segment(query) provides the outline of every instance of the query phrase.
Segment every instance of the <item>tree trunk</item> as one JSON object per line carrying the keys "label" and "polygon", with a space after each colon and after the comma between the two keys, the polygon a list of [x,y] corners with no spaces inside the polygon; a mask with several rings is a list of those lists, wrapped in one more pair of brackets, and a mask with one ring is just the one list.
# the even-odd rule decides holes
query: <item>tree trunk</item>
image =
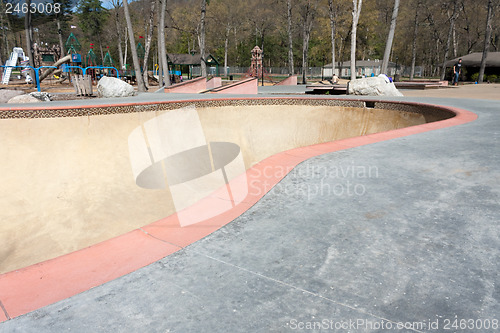
{"label": "tree trunk", "polygon": [[150,86],[149,85],[148,72],[148,66],[147,66],[149,58],[149,55],[151,47],[151,43],[153,35],[154,19],[155,8],[156,0],[151,0],[151,5],[148,25],[148,29],[146,34],[145,45],[145,52],[143,62],[143,67],[144,71],[143,76],[146,87]]}
{"label": "tree trunk", "polygon": [[332,79],[335,74],[335,45],[336,25],[336,15],[337,15],[336,11],[334,7],[334,2],[333,0],[329,0],[329,13],[331,32],[331,42],[332,62]]}
{"label": "tree trunk", "polygon": [[416,9],[413,34],[412,53],[412,58],[410,74],[410,81],[415,79],[414,78],[415,72],[416,56],[417,46],[417,42],[419,23],[419,15],[421,3],[421,0],[417,1]]}
{"label": "tree trunk", "polygon": [[227,67],[228,65],[228,46],[229,36],[231,28],[232,27],[228,24],[226,27],[225,41],[224,46],[224,76],[227,77],[228,75]]}
{"label": "tree trunk", "polygon": [[[29,10],[25,15],[25,23],[26,45],[26,49],[25,53],[29,58],[29,65],[33,67],[35,67],[34,57],[33,52],[32,44],[33,32],[31,18],[31,14]],[[27,4],[27,8],[30,8],[31,0],[26,0],[25,3]],[[35,77],[33,75],[33,80]],[[32,73],[32,75],[36,74]]]}
{"label": "tree trunk", "polygon": [[287,22],[288,44],[288,58],[289,76],[294,75],[294,68],[293,49],[293,45],[292,24],[292,9],[291,0],[287,0]]}
{"label": "tree trunk", "polygon": [[118,40],[119,63],[120,69],[124,69],[124,61],[122,47],[122,37],[121,26],[119,18],[119,8],[118,4],[115,8],[115,22],[117,30]]}
{"label": "tree trunk", "polygon": [[201,9],[200,28],[199,43],[201,58],[201,76],[206,78],[207,74],[207,70],[205,60],[206,62],[205,56],[206,58],[205,51],[205,37],[206,39],[205,32],[205,24],[206,10],[207,0],[202,0],[201,3]]}
{"label": "tree trunk", "polygon": [[99,37],[98,40],[99,40],[99,44],[101,56],[101,64],[105,63],[104,62],[104,55],[102,45],[102,41],[101,43],[102,37]]}
{"label": "tree trunk", "polygon": [[308,56],[309,42],[314,20],[315,13],[317,1],[315,1],[314,9],[311,3],[312,0],[307,0],[307,4],[305,8],[305,12],[303,12],[303,48],[302,71],[302,83],[306,85],[307,78]]}
{"label": "tree trunk", "polygon": [[[63,64],[71,61],[71,55],[68,54],[68,55],[61,57],[58,61],[53,64],[53,66],[58,67]],[[49,76],[52,72],[56,71],[56,69],[54,68],[47,68],[44,72],[39,75],[39,80],[40,82]]]}
{"label": "tree trunk", "polygon": [[125,29],[125,37],[124,39],[125,43],[124,58],[123,56],[124,69],[125,69],[127,65],[128,51],[128,40],[127,42],[128,36],[128,29],[129,28]]}
{"label": "tree trunk", "polygon": [[484,80],[484,74],[486,66],[486,61],[488,54],[490,46],[492,30],[493,3],[493,1],[492,0],[488,0],[488,8],[486,24],[485,38],[482,57],[479,74],[478,81],[478,83],[482,83]]}
{"label": "tree trunk", "polygon": [[166,10],[167,0],[157,0],[161,2],[161,7],[160,11],[158,28],[159,50],[159,80],[160,86],[170,86],[171,82],[170,83],[170,78],[168,66],[168,62],[166,53],[165,36],[165,14]]}
{"label": "tree trunk", "polygon": [[63,40],[62,34],[61,23],[59,17],[57,17],[56,20],[57,27],[58,31],[58,35],[59,43],[61,54],[61,58],[65,56],[66,53]]}
{"label": "tree trunk", "polygon": [[448,59],[449,51],[454,27],[456,19],[458,18],[458,12],[459,14],[458,7],[458,0],[454,0],[454,7],[452,16],[450,18],[450,26],[448,32],[447,42],[445,47],[445,51],[442,68],[441,69],[441,74],[440,78],[442,81],[445,79],[446,73],[446,62]]}
{"label": "tree trunk", "polygon": [[352,17],[353,17],[351,37],[351,58],[350,62],[351,72],[351,80],[356,80],[356,45],[357,27],[359,20],[362,4],[362,0],[353,0],[353,6]]}
{"label": "tree trunk", "polygon": [[398,14],[400,0],[395,0],[394,2],[394,6],[391,21],[390,28],[387,39],[384,55],[381,70],[381,72],[387,74],[388,72],[388,68],[389,60],[392,48],[393,41],[394,37]]}
{"label": "tree trunk", "polygon": [[308,56],[308,50],[310,35],[310,31],[307,27],[307,24],[304,24],[303,29],[303,44],[302,75],[302,84],[306,84],[307,80],[307,76]]}
{"label": "tree trunk", "polygon": [[[340,36],[340,42],[337,48],[338,49],[338,53],[336,59],[336,60],[339,65],[339,77],[343,76],[342,75],[342,63],[343,59],[342,56],[345,49],[345,45],[347,40]],[[338,62],[337,60],[338,58]]]}
{"label": "tree trunk", "polygon": [[[440,43],[438,39],[436,39],[436,50],[434,59],[433,63],[438,64],[439,62],[439,56],[441,53],[440,47]],[[433,69],[433,73],[432,76],[438,76],[440,72],[440,67],[436,65],[432,65]]]}
{"label": "tree trunk", "polygon": [[[3,59],[4,54],[8,59],[9,55],[9,49],[10,49],[8,40],[7,35],[7,29],[3,28],[5,29],[2,29],[2,38],[3,42],[2,46],[3,46],[2,50],[0,51],[0,55],[1,59],[0,64],[4,64]],[[8,24],[8,31],[10,31],[10,24],[8,18],[6,17],[5,10],[5,6],[4,1],[0,2],[0,24],[2,27],[6,27],[5,22],[6,20]]]}
{"label": "tree trunk", "polygon": [[458,42],[456,35],[456,26],[454,26],[453,29],[453,34],[452,36],[453,40],[452,45],[453,43],[453,56],[457,58]]}
{"label": "tree trunk", "polygon": [[262,54],[264,57],[264,42],[265,28],[263,28],[260,30],[261,46]]}
{"label": "tree trunk", "polygon": [[146,89],[143,78],[141,73],[141,69],[138,56],[137,54],[136,45],[134,38],[134,33],[133,29],[130,15],[128,7],[128,0],[123,0],[124,11],[129,35],[129,39],[131,50],[136,79],[137,81],[138,91],[143,93]]}

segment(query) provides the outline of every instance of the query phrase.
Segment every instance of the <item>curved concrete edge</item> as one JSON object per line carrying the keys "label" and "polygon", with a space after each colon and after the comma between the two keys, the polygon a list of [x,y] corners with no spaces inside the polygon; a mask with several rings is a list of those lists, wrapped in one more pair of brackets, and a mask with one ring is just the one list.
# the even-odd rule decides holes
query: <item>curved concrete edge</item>
{"label": "curved concrete edge", "polygon": [[[399,103],[434,107],[452,112],[457,116],[449,119],[421,125],[293,149],[274,155],[260,162],[232,181],[231,186],[236,185],[244,178],[249,180],[248,186],[252,189],[243,202],[227,212],[197,224],[185,227],[180,227],[176,214],[125,234],[77,251],[40,263],[0,275],[0,322],[25,314],[82,292],[137,270],[177,251],[199,240],[235,219],[255,204],[290,172],[298,164],[310,158],[327,153],[438,129],[464,124],[477,119],[477,115],[469,111],[456,108],[417,103],[394,102]],[[186,209],[194,211],[207,208],[205,199]],[[269,172],[269,168],[282,171],[287,172]],[[217,197],[217,190],[211,197]]]}

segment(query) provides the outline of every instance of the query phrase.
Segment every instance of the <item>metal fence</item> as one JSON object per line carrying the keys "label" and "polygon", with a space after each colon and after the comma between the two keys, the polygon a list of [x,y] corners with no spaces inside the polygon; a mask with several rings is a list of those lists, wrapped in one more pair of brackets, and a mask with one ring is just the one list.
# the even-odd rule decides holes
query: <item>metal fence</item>
{"label": "metal fence", "polygon": [[[322,67],[307,67],[306,76],[309,79],[317,79],[331,76],[331,70],[325,69],[323,72]],[[286,67],[264,67],[267,74],[289,76],[289,69]],[[239,75],[247,73],[249,68],[247,67],[227,66],[227,75]],[[410,72],[410,67],[399,65],[397,70],[399,75],[405,76],[409,76]],[[210,76],[217,76],[217,67],[207,67],[207,74]],[[415,76],[420,78],[423,74],[423,66],[415,66]],[[193,76],[201,76],[201,67],[192,67],[192,72]],[[303,72],[303,68],[295,68],[294,73],[295,75],[302,76]],[[224,74],[224,67],[220,66],[218,75],[223,76]],[[350,76],[350,69],[347,74],[342,73],[341,76]],[[394,72],[389,74],[394,75]]]}
{"label": "metal fence", "polygon": [[[288,76],[290,72],[287,67],[264,67],[266,73],[270,75],[279,75]],[[243,74],[247,73],[249,68],[247,67],[227,66],[227,75],[233,75]],[[322,67],[309,67],[306,72],[308,78],[322,78]],[[207,74],[213,76],[217,75],[217,67],[207,67]],[[201,76],[201,67],[192,67],[192,72],[193,76]],[[294,73],[296,75],[302,75],[302,68],[295,68]],[[224,67],[219,67],[219,75],[224,75]]]}

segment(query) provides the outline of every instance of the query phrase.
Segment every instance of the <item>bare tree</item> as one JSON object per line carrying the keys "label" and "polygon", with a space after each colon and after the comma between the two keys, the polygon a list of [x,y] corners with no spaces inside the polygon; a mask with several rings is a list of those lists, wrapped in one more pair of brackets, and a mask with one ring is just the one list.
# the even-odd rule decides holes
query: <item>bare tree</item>
{"label": "bare tree", "polygon": [[446,75],[446,62],[448,59],[449,52],[454,26],[459,14],[459,0],[454,0],[453,5],[453,10],[452,14],[449,19],[450,23],[448,34],[447,41],[445,48],[445,53],[443,61],[442,69],[441,74],[441,80],[444,80]]}
{"label": "bare tree", "polygon": [[434,8],[427,2],[425,7],[427,11],[426,18],[425,20],[428,22],[428,26],[432,34],[432,38],[433,39],[429,40],[429,49],[431,44],[430,43],[435,42],[435,50],[431,51],[429,55],[430,69],[430,75],[434,76],[439,74],[440,67],[433,65],[439,63],[440,47],[443,43],[443,40],[441,36],[439,28],[434,17],[436,13]]}
{"label": "bare tree", "polygon": [[59,1],[60,6],[61,5],[59,13],[55,13],[55,18],[57,30],[59,45],[61,53],[61,57],[62,57],[66,54],[65,47],[62,34],[63,33],[62,28],[61,21],[63,21],[65,17],[69,16],[70,12],[69,8],[67,7],[70,7],[70,1]]}
{"label": "bare tree", "polygon": [[222,39],[224,46],[224,76],[228,77],[228,72],[229,44],[232,30],[237,26],[241,26],[241,2],[232,0],[230,5],[225,1],[218,1],[211,4],[212,8],[211,13],[213,13],[212,18],[214,26],[213,34],[216,35],[215,44],[219,44]]}
{"label": "bare tree", "polygon": [[288,59],[289,75],[293,75],[294,73],[293,45],[292,24],[292,5],[291,0],[287,0],[287,22],[288,44]]}
{"label": "bare tree", "polygon": [[456,25],[454,25],[453,30],[452,36],[453,54],[454,57],[457,57],[458,47],[458,40],[456,34]]}
{"label": "bare tree", "polygon": [[2,0],[0,3],[0,25],[3,27],[2,32],[2,50],[0,53],[0,64],[4,63],[3,58],[4,54],[8,59],[8,55],[10,51],[9,40],[7,36],[7,31],[11,31],[11,25],[6,13],[5,4]]}
{"label": "bare tree", "polygon": [[128,41],[127,43],[128,37],[128,26],[125,30],[125,35],[124,37],[125,45],[123,58],[124,68],[128,67],[127,66],[128,52]]}
{"label": "bare tree", "polygon": [[115,18],[115,23],[117,31],[118,39],[118,43],[119,63],[120,69],[124,69],[124,60],[122,48],[122,32],[121,21],[119,15],[119,10],[122,4],[121,0],[112,0],[112,4],[115,10],[114,12]]}
{"label": "bare tree", "polygon": [[485,34],[485,38],[482,57],[479,74],[478,81],[481,84],[484,80],[484,74],[486,66],[486,62],[490,46],[491,41],[492,27],[493,5],[493,0],[488,0],[488,4],[486,24]]}
{"label": "bare tree", "polygon": [[250,6],[250,11],[252,14],[249,20],[255,28],[255,44],[258,45],[260,38],[260,47],[262,51],[262,55],[263,59],[267,56],[265,45],[265,38],[270,31],[271,33],[275,25],[275,21],[276,13],[270,9],[269,0],[253,0],[251,8]]}
{"label": "bare tree", "polygon": [[[32,20],[31,11],[27,10],[29,11],[25,14],[25,25],[26,45],[26,49],[25,53],[29,58],[29,62],[30,66],[35,67],[33,51],[33,33]],[[30,8],[31,2],[31,0],[26,0],[25,2],[27,6],[27,8]],[[35,73],[32,74],[35,75]]]}
{"label": "bare tree", "polygon": [[421,0],[418,0],[416,6],[414,25],[413,35],[412,50],[412,57],[410,73],[410,80],[414,80],[415,70],[416,58],[417,42],[419,23],[419,17],[420,7],[422,3]]}
{"label": "bare tree", "polygon": [[201,0],[201,10],[200,25],[200,29],[199,38],[198,38],[200,50],[201,58],[201,76],[206,77],[207,75],[207,70],[205,61],[206,61],[205,57],[206,57],[205,51],[206,33],[206,12],[207,0]]}
{"label": "bare tree", "polygon": [[387,73],[389,60],[391,53],[392,47],[395,31],[397,20],[400,0],[395,0],[394,2],[394,6],[391,21],[390,28],[387,39],[384,55],[381,68],[381,72],[383,73]]}
{"label": "bare tree", "polygon": [[[311,0],[307,0],[305,5],[303,6],[301,11],[303,22],[302,21],[303,27],[303,48],[302,71],[302,83],[305,84],[307,75],[308,60],[309,42],[314,21],[314,18],[316,13],[317,1]],[[314,3],[311,2],[314,1]]]}
{"label": "bare tree", "polygon": [[228,48],[230,32],[232,27],[230,23],[228,22],[226,25],[224,40],[224,76],[227,77],[228,75]]}
{"label": "bare tree", "polygon": [[129,39],[132,56],[135,73],[135,76],[137,81],[138,91],[143,92],[147,90],[141,73],[141,69],[137,52],[136,48],[136,44],[134,38],[134,33],[130,15],[128,5],[128,0],[123,0],[124,11],[127,24],[127,27],[129,35]]}
{"label": "bare tree", "polygon": [[329,0],[329,15],[331,31],[331,41],[332,63],[332,77],[335,73],[335,43],[336,27],[337,11],[334,5],[334,0]]}
{"label": "bare tree", "polygon": [[158,19],[159,20],[158,27],[158,36],[159,58],[159,64],[160,68],[159,73],[159,83],[160,87],[163,86],[170,86],[170,78],[168,66],[168,62],[166,54],[165,35],[165,16],[166,10],[167,0],[157,0],[161,3],[161,7],[159,4],[160,12]]}
{"label": "bare tree", "polygon": [[356,79],[356,45],[357,27],[361,11],[362,4],[362,0],[353,0],[353,4],[352,17],[353,17],[351,34],[351,65],[350,63],[351,71],[351,80]]}
{"label": "bare tree", "polygon": [[151,2],[150,7],[149,18],[146,31],[145,47],[144,45],[145,50],[143,62],[143,76],[146,87],[147,86],[149,85],[148,82],[149,81],[148,76],[148,72],[147,68],[151,46],[152,36],[153,38],[154,18],[156,0],[150,0]]}

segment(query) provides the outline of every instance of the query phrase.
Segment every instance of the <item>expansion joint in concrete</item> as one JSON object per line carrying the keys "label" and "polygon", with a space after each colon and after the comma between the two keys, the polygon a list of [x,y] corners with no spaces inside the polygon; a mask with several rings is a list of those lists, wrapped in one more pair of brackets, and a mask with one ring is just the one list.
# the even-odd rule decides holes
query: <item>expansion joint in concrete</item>
{"label": "expansion joint in concrete", "polygon": [[180,245],[169,242],[155,236],[149,233],[143,229],[141,228],[138,229],[140,230],[149,237],[150,237],[156,240],[163,242],[163,243],[171,245],[180,248],[178,249],[183,249],[184,247]]}
{"label": "expansion joint in concrete", "polygon": [[[196,251],[192,251],[196,254],[204,257],[218,262],[224,265],[230,266],[237,269],[266,280],[300,292],[311,296],[316,297],[328,302],[339,306],[344,307],[362,314],[373,317],[386,322],[389,322],[396,326],[398,323],[398,321],[391,320],[374,314],[369,312],[363,311],[353,306],[333,300],[320,294],[288,283],[265,275],[228,262]],[[422,333],[424,332],[416,329],[408,329],[414,332]]]}
{"label": "expansion joint in concrete", "polygon": [[1,300],[0,301],[0,307],[4,313],[6,318],[8,319],[6,320],[10,320],[11,318],[8,313],[6,309]]}

